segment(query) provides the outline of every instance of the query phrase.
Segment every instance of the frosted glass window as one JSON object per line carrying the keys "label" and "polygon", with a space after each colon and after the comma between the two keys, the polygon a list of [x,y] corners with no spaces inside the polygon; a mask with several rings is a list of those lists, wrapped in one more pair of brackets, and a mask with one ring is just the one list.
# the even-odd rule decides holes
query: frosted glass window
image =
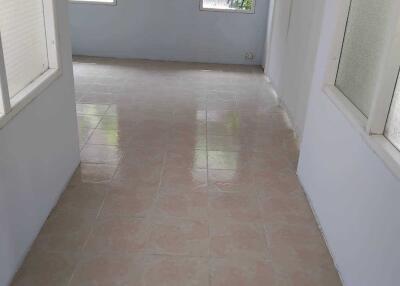
{"label": "frosted glass window", "polygon": [[400,78],[398,78],[397,86],[396,87],[395,92],[392,103],[385,130],[385,135],[388,140],[398,149],[400,150],[400,81],[399,83]]}
{"label": "frosted glass window", "polygon": [[9,93],[11,98],[46,71],[49,67],[46,38],[45,23],[43,11],[43,4],[42,0],[0,0],[0,27],[4,57]]}
{"label": "frosted glass window", "polygon": [[379,67],[383,59],[383,49],[385,44],[389,39],[388,33],[390,28],[389,23],[389,15],[393,4],[398,0],[352,0],[349,14],[336,81],[336,86],[365,116],[369,116],[372,101],[376,87]]}

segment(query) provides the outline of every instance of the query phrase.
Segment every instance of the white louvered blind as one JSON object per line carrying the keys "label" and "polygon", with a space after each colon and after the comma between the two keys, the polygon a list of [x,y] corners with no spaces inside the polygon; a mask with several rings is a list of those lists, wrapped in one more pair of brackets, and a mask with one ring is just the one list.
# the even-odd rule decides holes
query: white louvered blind
{"label": "white louvered blind", "polygon": [[43,0],[0,0],[0,29],[2,41],[9,93],[11,99],[19,92],[42,74],[49,69],[44,13],[43,12]]}

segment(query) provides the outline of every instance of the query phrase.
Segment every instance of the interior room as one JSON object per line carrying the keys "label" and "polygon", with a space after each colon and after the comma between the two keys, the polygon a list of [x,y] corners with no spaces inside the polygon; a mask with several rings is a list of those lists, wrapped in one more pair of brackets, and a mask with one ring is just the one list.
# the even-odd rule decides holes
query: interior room
{"label": "interior room", "polygon": [[0,0],[0,286],[343,286],[400,286],[400,208],[400,31],[400,0],[145,0]]}

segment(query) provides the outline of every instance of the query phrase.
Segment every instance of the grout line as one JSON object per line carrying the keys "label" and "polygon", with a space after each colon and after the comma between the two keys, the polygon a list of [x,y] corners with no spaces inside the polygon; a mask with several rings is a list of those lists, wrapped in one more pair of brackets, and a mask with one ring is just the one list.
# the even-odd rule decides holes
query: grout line
{"label": "grout line", "polygon": [[[90,230],[81,248],[80,247],[79,259],[78,257],[77,262],[75,265],[70,278],[68,281],[67,286],[71,284],[78,267],[81,263],[84,255],[84,250],[94,230],[96,222],[97,222],[101,212],[103,209],[105,202],[106,199],[110,192],[111,192],[109,187],[103,198],[99,208],[96,215],[95,219],[90,228]],[[119,162],[113,173],[109,182],[105,183],[98,183],[100,184],[104,184],[109,186],[110,188],[110,185],[119,167]],[[102,165],[106,165],[108,164],[104,164]]]}
{"label": "grout line", "polygon": [[207,215],[208,237],[208,246],[207,255],[208,277],[208,282],[209,286],[211,286],[212,282],[212,278],[211,259],[210,251],[211,245],[211,238],[210,221],[209,208],[210,210],[209,193],[209,188],[210,190],[209,183],[209,158],[208,153],[209,155],[208,144],[208,94],[206,99],[205,114],[205,131],[206,143],[205,147],[206,153],[206,177],[207,199]]}

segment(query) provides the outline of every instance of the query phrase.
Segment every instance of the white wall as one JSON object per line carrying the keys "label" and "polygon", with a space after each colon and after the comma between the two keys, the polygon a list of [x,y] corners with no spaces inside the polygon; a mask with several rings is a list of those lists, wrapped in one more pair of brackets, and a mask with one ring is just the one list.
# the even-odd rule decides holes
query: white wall
{"label": "white wall", "polygon": [[71,54],[67,13],[67,1],[56,1],[62,54],[62,76],[58,79],[44,92],[12,119],[0,132],[0,286],[7,285],[20,264],[49,213],[79,162],[79,152],[73,90]]}
{"label": "white wall", "polygon": [[272,38],[268,64],[267,69],[267,75],[270,79],[283,105],[286,109],[291,119],[296,132],[301,139],[304,127],[308,99],[313,71],[321,18],[321,8],[323,1],[317,0],[305,0],[301,1],[289,0],[277,1],[274,13],[272,28]]}
{"label": "white wall", "polygon": [[324,18],[308,110],[306,124],[302,143],[298,173],[318,217],[332,254],[346,286],[400,286],[400,206],[400,180],[393,175],[378,156],[374,153],[354,127],[322,91],[322,85],[328,63],[337,17],[338,0],[325,0]]}
{"label": "white wall", "polygon": [[274,5],[273,18],[271,21],[271,38],[270,49],[264,52],[269,53],[265,56],[266,60],[266,65],[265,67],[267,75],[275,89],[276,89],[282,85],[281,82],[282,67],[283,65],[289,26],[289,20],[291,5],[292,0],[282,0],[278,1],[275,1]]}
{"label": "white wall", "polygon": [[266,68],[270,60],[269,55],[270,57],[269,49],[270,51],[271,46],[272,30],[272,26],[274,15],[273,15],[275,7],[275,0],[269,0],[268,14],[267,21],[267,27],[265,40],[264,47],[264,52],[262,58],[262,66],[264,69],[265,74],[268,76],[268,74]]}
{"label": "white wall", "polygon": [[[199,0],[117,0],[118,5],[114,6],[79,4],[70,4],[71,29],[73,53],[77,55],[87,55],[126,58],[134,58],[199,62],[231,63],[238,64],[261,64],[265,37],[268,8],[268,0],[256,0],[255,14],[200,11]],[[246,52],[252,52],[255,56],[253,61],[244,60]]]}

